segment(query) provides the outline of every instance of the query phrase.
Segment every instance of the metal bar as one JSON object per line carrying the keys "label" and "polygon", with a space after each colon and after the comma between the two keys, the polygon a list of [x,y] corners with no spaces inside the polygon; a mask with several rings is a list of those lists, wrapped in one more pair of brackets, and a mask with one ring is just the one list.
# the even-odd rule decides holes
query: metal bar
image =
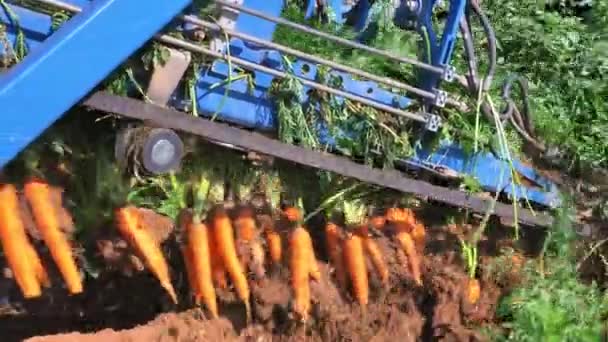
{"label": "metal bar", "polygon": [[[194,134],[214,142],[232,145],[238,148],[267,155],[306,166],[333,172],[365,182],[426,198],[455,206],[467,208],[478,213],[484,213],[491,208],[492,199],[481,198],[459,191],[436,186],[423,181],[408,178],[398,171],[392,170],[380,170],[356,163],[346,158],[284,143],[257,133],[248,131],[181,112],[136,100],[113,95],[103,92],[97,92],[84,101],[84,105],[101,111],[113,113],[135,119],[150,121],[161,126]],[[549,226],[552,222],[552,217],[539,213],[535,214],[523,208],[518,211],[517,219],[523,224],[535,226]],[[501,203],[496,203],[493,214],[511,220],[515,219],[513,206]]]}
{"label": "metal bar", "polygon": [[[191,0],[146,0],[146,13],[142,16],[140,3],[132,0],[95,0],[83,11],[65,23],[19,63],[0,75],[0,168],[25,148],[66,112],[90,92],[122,63],[168,24],[190,4]],[[66,67],[70,68],[69,72],[59,72]],[[56,90],[59,83],[60,91]]]}
{"label": "metal bar", "polygon": [[[421,122],[426,123],[426,117],[422,115],[401,110],[396,108],[372,101],[363,97],[326,86],[317,82],[311,81],[301,77],[297,77],[302,83],[313,88],[317,89],[361,103],[392,114],[397,115]],[[166,35],[157,35],[156,39],[162,42],[186,49],[192,52],[196,52],[227,60],[228,56],[222,53]],[[230,61],[243,66],[267,73],[276,77],[285,78],[289,74],[266,67],[232,56],[230,56]],[[431,92],[426,91],[400,82],[392,81],[396,82],[393,86],[401,87],[419,96],[429,99],[435,100],[437,96]],[[56,6],[61,9],[68,10],[74,7],[60,1],[54,0],[32,0],[34,1]],[[182,20],[186,20],[196,25],[206,25],[204,21],[192,16],[182,16]],[[350,68],[345,66],[341,66],[343,70],[347,68],[354,71],[364,77],[372,76],[376,80],[382,80],[382,78],[359,70]],[[339,64],[318,58],[323,63],[330,63],[336,66],[340,66]],[[280,48],[296,52],[302,55],[302,52],[285,47]],[[304,54],[304,58],[317,58],[316,57]],[[260,40],[274,45],[281,46],[271,42]],[[240,35],[252,37],[245,34],[239,33]],[[387,79],[389,81],[379,81],[384,83],[391,82]],[[210,23],[206,23],[211,25],[220,26]]]}
{"label": "metal bar", "polygon": [[53,0],[35,0],[33,1],[38,2],[46,5],[51,6],[71,12],[77,13],[81,12],[82,9],[80,7],[72,5],[72,4],[61,1]]}
{"label": "metal bar", "polygon": [[[266,73],[279,78],[285,78],[291,75],[284,72],[273,69],[267,67],[216,51],[166,35],[156,37],[157,40],[163,43],[186,49],[190,51],[205,54],[217,58],[228,60],[232,63],[248,68]],[[398,115],[406,118],[424,123],[427,121],[426,117],[415,113],[409,112],[376,102],[363,97],[324,85],[317,82],[311,81],[301,77],[293,76],[299,80],[302,84],[334,95],[346,98],[391,114]],[[426,97],[430,96],[434,98],[434,94],[427,92]]]}
{"label": "metal bar", "polygon": [[418,88],[386,77],[382,77],[354,68],[296,50],[267,40],[261,39],[251,35],[233,30],[208,21],[203,20],[194,16],[188,15],[181,17],[184,21],[216,31],[224,32],[229,35],[267,47],[275,50],[307,60],[314,63],[326,65],[336,70],[342,71],[393,87],[398,88],[420,95],[420,92],[425,92],[426,94],[435,95]]}
{"label": "metal bar", "polygon": [[410,58],[398,56],[389,52],[371,47],[326,33],[309,27],[304,25],[298,24],[282,18],[268,15],[262,12],[239,5],[234,4],[221,0],[215,0],[216,3],[232,8],[257,17],[280,24],[284,25],[297,30],[321,37],[345,46],[362,50],[388,58],[400,62],[414,65],[426,70],[440,74],[444,74],[444,69]]}

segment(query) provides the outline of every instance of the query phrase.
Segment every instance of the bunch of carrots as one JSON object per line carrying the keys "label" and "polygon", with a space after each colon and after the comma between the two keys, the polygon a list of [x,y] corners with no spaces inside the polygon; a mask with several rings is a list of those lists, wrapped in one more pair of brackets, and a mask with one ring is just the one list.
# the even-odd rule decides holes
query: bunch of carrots
{"label": "bunch of carrots", "polygon": [[388,209],[384,215],[374,215],[365,219],[365,209],[364,205],[355,201],[344,201],[345,227],[341,227],[334,219],[328,219],[325,229],[326,246],[329,253],[330,260],[335,270],[336,279],[340,288],[347,290],[349,279],[352,294],[355,299],[363,308],[368,304],[369,296],[369,282],[366,258],[370,260],[376,274],[384,286],[388,286],[389,280],[389,271],[383,254],[371,235],[370,230],[392,235],[407,257],[409,265],[405,265],[418,285],[422,285],[421,273],[420,256],[424,249],[425,229],[423,225],[417,221],[410,209],[394,208]]}
{"label": "bunch of carrots", "polygon": [[63,231],[71,219],[61,203],[61,191],[53,187],[44,181],[37,179],[30,179],[24,185],[23,193],[27,203],[27,208],[20,206],[19,195],[15,186],[8,184],[0,184],[0,240],[5,257],[24,298],[34,298],[42,296],[42,287],[51,287],[51,282],[48,273],[33,245],[28,238],[24,222],[24,210],[30,210],[33,217],[35,225],[39,232],[65,282],[70,295],[82,293],[83,289],[82,279],[76,264],[68,236]]}
{"label": "bunch of carrots", "polygon": [[[280,263],[282,254],[281,238],[274,230],[274,223],[272,219],[265,223],[261,221],[267,244],[270,248],[268,258],[264,249],[258,222],[253,209],[246,205],[239,205],[232,211],[225,209],[223,203],[223,181],[210,181],[209,176],[202,176],[195,193],[194,209],[182,208],[177,220],[181,239],[180,244],[190,288],[196,304],[204,304],[213,318],[218,317],[218,306],[216,296],[216,289],[228,289],[228,278],[239,298],[245,304],[248,320],[251,316],[250,301],[250,286],[247,274],[252,273],[259,280],[264,276],[267,263]],[[158,278],[160,283],[176,304],[177,298],[171,282],[168,266],[162,254],[161,246],[154,240],[139,218],[135,207],[127,206],[116,210],[116,220],[119,231],[138,252],[151,272]]]}

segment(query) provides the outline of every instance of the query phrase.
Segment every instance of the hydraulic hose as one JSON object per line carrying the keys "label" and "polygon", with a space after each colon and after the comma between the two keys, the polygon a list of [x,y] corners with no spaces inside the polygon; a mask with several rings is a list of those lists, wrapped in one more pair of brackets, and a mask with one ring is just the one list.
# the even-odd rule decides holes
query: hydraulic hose
{"label": "hydraulic hose", "polygon": [[[466,76],[469,90],[476,97],[479,92],[480,85],[484,93],[490,90],[497,66],[497,42],[495,32],[488,18],[479,5],[478,0],[471,0],[465,14],[460,24],[460,30],[463,36],[465,55],[467,59],[469,71],[468,75]],[[546,147],[536,139],[534,127],[532,122],[529,98],[529,90],[527,80],[521,75],[513,74],[504,83],[502,89],[501,98],[506,103],[506,107],[499,115],[500,120],[503,122],[509,121],[521,137],[541,152],[546,152]],[[478,74],[478,62],[475,53],[471,28],[470,23],[470,11],[472,11],[479,19],[485,34],[488,40],[487,53],[489,66],[487,74],[482,85],[480,81]],[[515,81],[520,88],[523,104],[521,112],[517,107],[511,97],[511,91]],[[484,115],[491,123],[494,120],[493,113],[487,101],[483,101],[481,108]]]}
{"label": "hydraulic hose", "polygon": [[493,28],[488,18],[480,7],[477,0],[470,0],[470,7],[475,14],[479,17],[482,27],[486,36],[488,40],[488,44],[487,49],[489,65],[488,72],[484,79],[483,90],[484,92],[489,90],[491,86],[496,69],[497,59],[497,42],[495,33]]}

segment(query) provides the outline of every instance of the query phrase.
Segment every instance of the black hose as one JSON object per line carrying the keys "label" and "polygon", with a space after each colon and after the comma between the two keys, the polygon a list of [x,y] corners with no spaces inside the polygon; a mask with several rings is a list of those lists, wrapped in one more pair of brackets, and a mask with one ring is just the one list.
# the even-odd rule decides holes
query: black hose
{"label": "black hose", "polygon": [[483,88],[484,92],[489,90],[496,70],[497,58],[497,42],[495,33],[493,28],[488,18],[478,4],[477,0],[470,0],[470,7],[473,11],[479,18],[483,28],[485,34],[488,40],[487,50],[489,63],[488,73],[484,80]]}
{"label": "black hose", "polygon": [[[465,54],[468,61],[469,73],[467,77],[468,88],[476,98],[481,86],[484,93],[490,90],[497,66],[497,43],[495,32],[483,10],[481,9],[477,0],[471,0],[464,17],[460,24],[460,30],[463,36]],[[536,139],[534,127],[532,123],[529,99],[529,90],[527,80],[520,75],[513,74],[503,84],[501,97],[506,104],[506,108],[499,114],[499,120],[504,123],[509,121],[522,138],[537,149],[542,152],[546,151],[546,147]],[[469,16],[471,10],[479,18],[485,34],[488,40],[487,53],[489,66],[488,71],[482,86],[478,77],[478,62],[475,53]],[[515,81],[520,88],[523,104],[523,111],[519,110],[511,98],[511,91]],[[494,116],[490,107],[487,101],[483,101],[481,107],[483,114],[490,122],[494,122]]]}
{"label": "black hose", "polygon": [[527,131],[534,135],[535,131],[531,118],[531,114],[529,100],[529,90],[528,83],[527,79],[517,74],[512,74],[505,82],[503,85],[502,94],[502,99],[506,100],[511,98],[511,91],[513,82],[516,81],[519,85],[521,92],[522,99],[523,103],[523,108],[521,121]]}
{"label": "black hose", "polygon": [[474,48],[472,33],[470,29],[470,22],[468,18],[464,16],[460,23],[460,30],[463,37],[464,47],[466,58],[467,59],[469,72],[466,76],[467,81],[467,85],[471,93],[476,94],[478,87],[478,75],[477,66],[478,64]]}

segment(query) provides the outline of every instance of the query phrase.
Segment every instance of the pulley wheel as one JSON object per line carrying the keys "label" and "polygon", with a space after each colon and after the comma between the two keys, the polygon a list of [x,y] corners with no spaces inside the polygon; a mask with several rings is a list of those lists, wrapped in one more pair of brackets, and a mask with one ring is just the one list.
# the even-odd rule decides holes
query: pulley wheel
{"label": "pulley wheel", "polygon": [[175,169],[179,166],[184,152],[184,148],[183,143],[178,135],[173,131],[169,129],[156,128],[150,130],[145,138],[142,148],[141,155],[141,160],[146,171],[156,175],[166,173]]}

